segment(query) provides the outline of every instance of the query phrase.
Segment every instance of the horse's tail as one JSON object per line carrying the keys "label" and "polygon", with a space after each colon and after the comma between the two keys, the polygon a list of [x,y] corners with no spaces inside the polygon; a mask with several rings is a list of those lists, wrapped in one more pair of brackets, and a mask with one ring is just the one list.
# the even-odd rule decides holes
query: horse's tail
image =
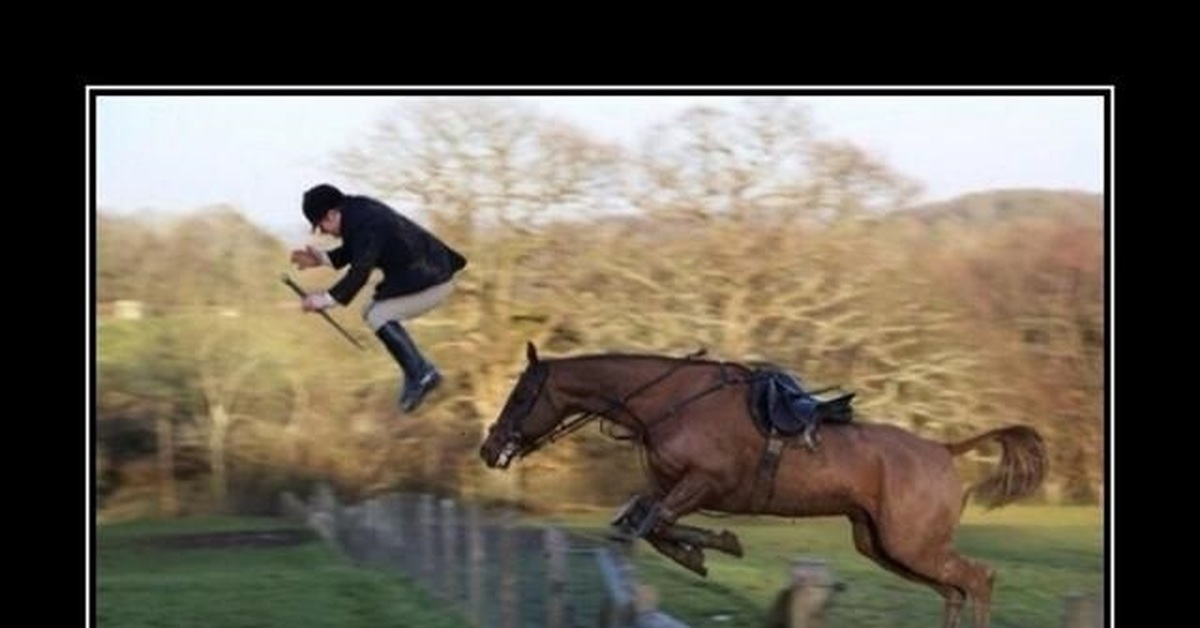
{"label": "horse's tail", "polygon": [[1002,448],[1001,460],[998,467],[991,475],[968,489],[963,499],[964,505],[972,492],[987,509],[1000,507],[1029,495],[1039,488],[1045,477],[1047,465],[1047,454],[1043,440],[1033,428],[1019,425],[995,429],[959,442],[944,444],[952,455],[958,455],[977,448],[988,440],[998,440]]}

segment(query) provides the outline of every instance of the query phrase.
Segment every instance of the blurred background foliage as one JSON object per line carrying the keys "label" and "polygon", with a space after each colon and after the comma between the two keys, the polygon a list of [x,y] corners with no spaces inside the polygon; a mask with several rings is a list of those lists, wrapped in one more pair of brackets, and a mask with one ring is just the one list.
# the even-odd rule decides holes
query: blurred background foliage
{"label": "blurred background foliage", "polygon": [[[612,351],[684,354],[704,346],[716,359],[775,361],[815,384],[840,383],[857,391],[858,419],[899,424],[929,438],[948,440],[1011,422],[1034,425],[1047,440],[1053,463],[1043,499],[1057,503],[1093,503],[1102,498],[1105,346],[1103,200],[1100,195],[1062,191],[994,190],[937,203],[914,205],[920,185],[856,146],[820,138],[803,106],[761,98],[735,113],[698,107],[651,131],[635,150],[605,143],[510,101],[427,100],[393,110],[356,148],[335,157],[342,176],[415,217],[471,260],[445,305],[410,324],[414,334],[447,375],[443,386],[415,417],[395,409],[399,373],[357,316],[371,289],[333,315],[369,348],[360,353],[314,316],[305,316],[280,280],[290,246],[229,207],[200,208],[185,217],[97,215],[95,400],[97,488],[103,517],[214,512],[269,513],[281,488],[305,493],[314,479],[326,479],[349,498],[395,488],[520,502],[545,509],[619,503],[642,482],[636,451],[589,428],[502,473],[485,470],[476,449],[524,364],[523,344],[530,339],[548,356]],[[338,273],[322,268],[297,277],[312,290],[329,286]],[[966,461],[968,477],[986,466],[983,458]]]}

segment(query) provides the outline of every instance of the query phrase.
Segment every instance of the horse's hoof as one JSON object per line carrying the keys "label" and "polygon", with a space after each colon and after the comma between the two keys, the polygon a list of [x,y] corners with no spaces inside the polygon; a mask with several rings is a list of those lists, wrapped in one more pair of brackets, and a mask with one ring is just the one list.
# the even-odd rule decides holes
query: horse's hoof
{"label": "horse's hoof", "polygon": [[728,554],[740,558],[744,556],[744,551],[737,536],[727,530],[723,530],[719,535],[720,543],[720,547],[715,548]]}
{"label": "horse's hoof", "polygon": [[682,563],[685,567],[703,577],[707,577],[707,569],[704,565],[705,561],[704,551],[699,548],[684,544],[685,552]]}
{"label": "horse's hoof", "polygon": [[707,569],[704,565],[704,558],[702,552],[698,555],[690,553],[684,556],[681,560],[677,560],[682,566],[702,577],[707,577]]}
{"label": "horse's hoof", "polygon": [[610,525],[614,526],[631,523],[633,518],[634,512],[643,498],[641,495],[634,495],[622,506],[610,521]]}

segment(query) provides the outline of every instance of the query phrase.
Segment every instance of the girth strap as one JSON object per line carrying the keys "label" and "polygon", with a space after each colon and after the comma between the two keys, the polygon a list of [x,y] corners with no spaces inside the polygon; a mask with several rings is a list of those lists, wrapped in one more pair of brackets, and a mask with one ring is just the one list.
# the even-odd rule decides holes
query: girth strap
{"label": "girth strap", "polygon": [[751,513],[760,513],[769,503],[774,491],[775,480],[784,443],[777,432],[772,429],[768,434],[759,461],[751,496]]}

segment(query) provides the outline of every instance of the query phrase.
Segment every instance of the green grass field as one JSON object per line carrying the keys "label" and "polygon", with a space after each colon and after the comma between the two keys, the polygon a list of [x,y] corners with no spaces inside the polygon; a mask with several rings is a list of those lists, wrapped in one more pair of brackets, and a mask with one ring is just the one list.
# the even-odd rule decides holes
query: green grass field
{"label": "green grass field", "polygon": [[116,628],[185,627],[208,628],[238,628],[423,626],[452,628],[468,625],[405,577],[353,566],[319,539],[308,535],[303,543],[278,547],[206,549],[170,547],[163,542],[178,535],[254,529],[267,530],[291,527],[282,520],[233,518],[142,522],[98,526],[96,541],[96,613],[98,626]]}
{"label": "green grass field", "polygon": [[[690,517],[686,522],[705,527],[730,529],[740,536],[746,555],[740,559],[707,550],[708,579],[699,578],[657,554],[649,545],[640,542],[635,551],[642,581],[659,588],[662,609],[693,626],[757,626],[786,580],[791,560],[800,556],[826,560],[847,589],[837,594],[827,616],[827,626],[864,628],[941,625],[942,599],[928,587],[908,582],[881,569],[854,550],[849,525],[841,518],[806,519]],[[1072,592],[1103,592],[1104,578],[1102,512],[1094,508],[1039,507],[1010,507],[986,513],[969,508],[958,533],[958,549],[963,554],[991,564],[998,571],[991,617],[993,628],[1057,628],[1062,623],[1063,597]]]}
{"label": "green grass field", "polygon": [[[157,626],[205,627],[382,626],[466,626],[462,620],[408,578],[354,566],[313,536],[298,544],[270,548],[214,549],[165,547],[162,540],[187,534],[294,528],[280,519],[211,518],[101,525],[97,534],[97,613],[100,626],[130,628]],[[885,572],[853,550],[848,524],[842,519],[717,518],[689,517],[685,522],[715,529],[728,528],[739,535],[747,554],[741,560],[708,551],[709,578],[700,578],[655,553],[646,543],[637,543],[635,554],[640,580],[659,589],[660,608],[697,628],[708,626],[737,627],[761,626],[766,612],[786,579],[790,561],[801,556],[826,560],[847,588],[836,595],[825,624],[832,627],[896,627],[940,625],[941,600],[933,591]],[[958,535],[959,550],[998,569],[991,625],[997,628],[1056,628],[1061,625],[1065,594],[1103,591],[1103,528],[1100,511],[1093,508],[1011,507],[987,513],[968,509]],[[595,514],[556,518],[553,522],[589,536],[605,534],[605,518]],[[596,580],[594,572],[571,575],[577,587]],[[579,560],[572,569],[595,569],[589,561]],[[531,555],[529,565],[541,564]]]}

